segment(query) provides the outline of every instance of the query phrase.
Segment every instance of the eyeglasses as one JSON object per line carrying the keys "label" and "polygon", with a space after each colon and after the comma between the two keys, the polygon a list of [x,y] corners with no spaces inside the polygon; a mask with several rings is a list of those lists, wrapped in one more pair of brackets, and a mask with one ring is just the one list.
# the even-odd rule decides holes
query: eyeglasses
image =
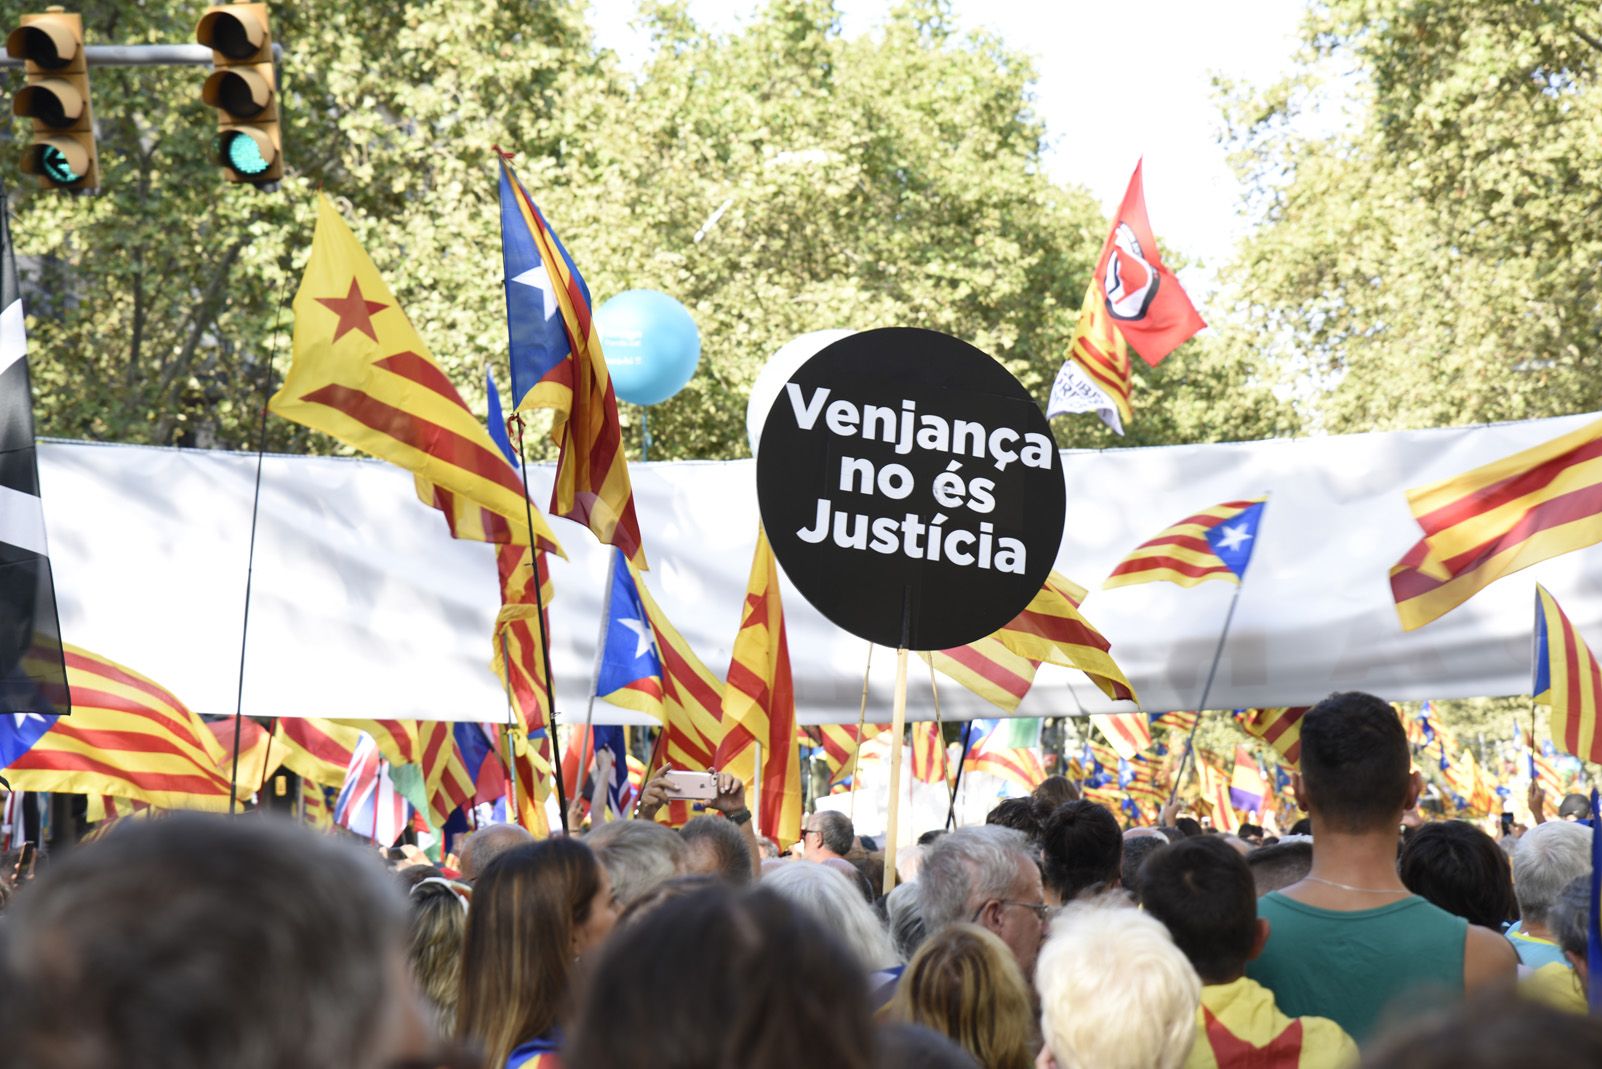
{"label": "eyeglasses", "polygon": [[[1030,910],[1042,924],[1049,922],[1058,913],[1057,909],[1042,903],[1034,903],[1011,900],[991,900],[1002,906],[1013,906]],[[980,906],[975,912],[972,920],[976,923],[988,902]]]}
{"label": "eyeglasses", "polygon": [[811,834],[822,834],[816,829],[802,828],[799,833],[802,840],[804,841],[806,837]]}

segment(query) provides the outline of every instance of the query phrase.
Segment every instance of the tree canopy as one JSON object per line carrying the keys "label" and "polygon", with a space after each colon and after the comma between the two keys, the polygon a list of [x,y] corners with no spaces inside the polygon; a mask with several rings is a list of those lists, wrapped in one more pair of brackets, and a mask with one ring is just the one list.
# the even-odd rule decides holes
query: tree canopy
{"label": "tree canopy", "polygon": [[1602,315],[1595,286],[1602,245],[1595,177],[1602,165],[1602,17],[1593,3],[1502,0],[1425,4],[1410,0],[1324,0],[1311,7],[1296,76],[1267,90],[1232,89],[1225,94],[1236,162],[1250,184],[1257,227],[1228,272],[1236,303],[1232,348],[1260,352],[1277,382],[1295,393],[1305,418],[1330,432],[1422,427],[1556,415],[1602,407],[1602,365],[1596,352]]}
{"label": "tree canopy", "polygon": [[[596,44],[578,2],[458,0],[355,7],[341,0],[310,0],[272,10],[274,33],[285,49],[282,94],[288,175],[278,194],[225,184],[209,156],[215,125],[198,98],[202,69],[92,70],[103,177],[101,194],[83,199],[20,189],[13,152],[3,161],[24,262],[40,432],[73,438],[251,448],[267,359],[288,366],[288,306],[309,243],[315,191],[333,195],[434,353],[472,403],[482,404],[482,367],[504,374],[505,346],[493,144],[514,152],[521,177],[578,262],[598,303],[627,288],[660,288],[689,307],[703,335],[702,367],[683,393],[653,410],[654,457],[743,456],[745,394],[766,358],[794,334],[830,326],[918,325],[948,331],[999,357],[1042,402],[1063,356],[1107,221],[1087,192],[1053,183],[1044,170],[1045,129],[1033,109],[1031,63],[992,36],[959,32],[947,4],[926,0],[901,4],[875,34],[846,37],[830,0],[774,0],[740,32],[718,36],[694,24],[683,3],[646,2],[640,13],[656,44],[642,71],[629,72]],[[1121,443],[1086,415],[1056,421],[1065,446],[1261,437],[1294,429],[1291,413],[1254,374],[1252,356],[1203,337],[1140,378],[1132,437]],[[188,16],[156,6],[105,1],[81,4],[90,41],[189,40]],[[290,451],[331,451],[335,443],[282,421],[269,420],[269,446]]]}

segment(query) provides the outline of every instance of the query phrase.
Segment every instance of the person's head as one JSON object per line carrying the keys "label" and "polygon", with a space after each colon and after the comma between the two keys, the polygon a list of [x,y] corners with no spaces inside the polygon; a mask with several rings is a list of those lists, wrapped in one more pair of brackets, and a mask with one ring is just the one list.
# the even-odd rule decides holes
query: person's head
{"label": "person's head", "polygon": [[679,829],[679,835],[687,847],[685,871],[692,874],[717,876],[736,886],[748,884],[753,880],[753,863],[750,849],[739,829],[730,821],[720,816],[704,815],[692,819]]}
{"label": "person's head", "polygon": [[1411,758],[1404,728],[1394,709],[1382,699],[1362,692],[1335,693],[1311,708],[1301,721],[1300,772],[1293,779],[1299,804],[1310,812],[1316,835],[1328,831],[1347,834],[1396,833],[1402,813],[1415,803],[1422,781],[1411,770]]}
{"label": "person's head", "polygon": [[947,829],[941,828],[927,830],[920,834],[917,840],[916,845],[920,847],[929,847],[936,841],[948,833]]}
{"label": "person's head", "polygon": [[1033,796],[1003,799],[986,815],[985,824],[998,825],[1020,831],[1033,842],[1039,842],[1043,833],[1045,818],[1051,813]]}
{"label": "person's head", "polygon": [[1572,880],[1559,895],[1549,912],[1549,932],[1581,979],[1583,985],[1589,985],[1588,955],[1588,929],[1591,907],[1590,873],[1588,872]]}
{"label": "person's head", "polygon": [[778,866],[763,876],[761,886],[784,898],[822,924],[828,925],[852,952],[864,973],[891,967],[900,961],[884,925],[853,882],[832,866],[792,863]]}
{"label": "person's head", "polygon": [[1117,884],[1123,849],[1122,833],[1117,820],[1107,808],[1094,802],[1081,800],[1064,804],[1052,812],[1045,825],[1042,842],[1043,868],[1046,885],[1056,896],[1058,901],[1065,904],[1084,893],[1095,894]]}
{"label": "person's head", "polygon": [[922,1026],[903,1022],[887,1021],[879,1024],[875,1031],[875,1048],[874,1069],[905,1069],[911,1065],[921,1069],[984,1069],[969,1053],[943,1034]]}
{"label": "person's head", "polygon": [[821,861],[830,857],[845,858],[852,850],[855,844],[855,834],[852,822],[845,814],[830,810],[821,810],[804,817],[801,833],[801,844],[802,855],[806,860]]}
{"label": "person's head", "polygon": [[1311,870],[1313,851],[1312,841],[1309,837],[1300,836],[1286,838],[1272,845],[1260,847],[1245,857],[1255,885],[1255,892],[1258,897],[1302,881]]}
{"label": "person's head", "polygon": [[953,923],[974,922],[998,935],[1013,952],[1025,977],[1031,975],[1045,928],[1046,907],[1039,868],[1025,835],[1011,829],[989,826],[962,828],[946,834],[927,849],[918,883],[919,902],[926,933],[931,935]]}
{"label": "person's head", "polygon": [[993,934],[973,924],[957,924],[946,927],[923,943],[901,976],[889,1011],[895,1019],[925,1026],[945,1034],[970,1052],[985,1069],[1030,1069],[1038,1049],[1030,988],[1008,948]]}
{"label": "person's head", "polygon": [[819,1064],[846,1069],[870,1069],[873,1040],[867,978],[831,929],[765,887],[743,892],[720,886],[661,904],[629,927],[626,939],[615,940],[602,953],[588,982],[562,1058],[567,1069],[631,1069],[641,1067],[716,1069],[802,1069]]}
{"label": "person's head", "polygon": [[898,956],[904,961],[909,960],[925,938],[925,928],[920,909],[919,892],[916,883],[899,883],[885,899],[885,907],[891,940]]}
{"label": "person's head", "polygon": [[659,884],[686,871],[688,848],[678,834],[665,826],[649,820],[618,820],[605,823],[589,832],[583,839],[606,869],[619,908],[623,908]]}
{"label": "person's head", "polygon": [[1046,1069],[1176,1069],[1183,1063],[1195,1039],[1195,1018],[1201,986],[1194,970],[1158,920],[1133,908],[1096,903],[1070,905],[1055,921],[1040,955],[1035,984],[1040,996],[1045,1053],[1039,1064]]}
{"label": "person's head", "polygon": [[536,841],[529,832],[516,824],[489,824],[465,836],[459,851],[462,878],[469,882],[474,882],[490,862],[506,851]]}
{"label": "person's head", "polygon": [[715,876],[705,875],[685,875],[672,878],[657,885],[644,894],[636,898],[617,914],[617,930],[626,929],[638,919],[667,902],[684,896],[700,894],[724,881]]}
{"label": "person's head", "polygon": [[372,852],[271,818],[239,820],[179,812],[160,821],[130,822],[102,840],[64,853],[14,897],[0,933],[0,1061],[29,1069],[76,1069],[97,1064],[144,1069],[274,1069],[291,1064],[306,1069],[379,1069],[399,1059],[424,1056],[428,1031],[405,971],[406,901]]}
{"label": "person's head", "polygon": [[1475,826],[1464,821],[1452,820],[1425,824],[1408,837],[1400,856],[1399,873],[1405,887],[1448,912],[1466,919],[1471,923],[1498,930],[1516,915],[1517,909],[1508,859],[1495,840]]}
{"label": "person's head", "polygon": [[615,922],[616,913],[608,875],[589,848],[579,839],[559,836],[506,851],[486,867],[476,884],[464,942],[461,992],[458,1007],[458,1034],[480,1045],[489,1067],[501,1067],[518,1044],[549,1033],[569,1011],[576,963],[599,948]]}
{"label": "person's head", "polygon": [[1361,1069],[1503,1069],[1508,1066],[1602,1066],[1602,1019],[1587,1014],[1562,1011],[1528,998],[1511,997],[1499,992],[1483,995],[1443,1013],[1427,1015],[1403,1029],[1381,1036],[1364,1057]]}
{"label": "person's head", "polygon": [[1183,816],[1176,818],[1174,826],[1182,837],[1194,837],[1204,834],[1205,830],[1200,823],[1194,817]]}
{"label": "person's head", "polygon": [[1312,834],[1312,826],[1310,818],[1303,816],[1294,821],[1288,830],[1287,834],[1294,836],[1306,836],[1310,838]]}
{"label": "person's head", "polygon": [[1037,785],[1032,793],[1045,812],[1049,813],[1067,802],[1079,800],[1080,793],[1071,780],[1059,773],[1048,777]]}
{"label": "person's head", "polygon": [[460,965],[469,904],[452,883],[436,874],[413,883],[408,892],[410,908],[410,940],[408,946],[408,961],[414,982],[434,1014],[437,1032],[441,1035],[453,1035],[460,983]]}
{"label": "person's head", "polygon": [[1557,816],[1563,821],[1575,821],[1585,819],[1590,816],[1590,807],[1588,798],[1585,794],[1569,793],[1564,796],[1557,809]]}
{"label": "person's head", "polygon": [[[1139,875],[1148,858],[1168,844],[1167,838],[1158,833],[1134,836],[1126,833],[1123,841],[1120,871],[1120,882],[1122,887],[1129,892],[1138,894],[1139,884]],[[1155,829],[1138,829],[1153,833]]]}
{"label": "person's head", "polygon": [[1589,873],[1591,865],[1591,828],[1570,822],[1550,821],[1531,828],[1516,843],[1512,865],[1514,890],[1521,916],[1526,924],[1546,925],[1552,907],[1561,891],[1578,876]]}
{"label": "person's head", "polygon": [[1261,826],[1250,823],[1244,823],[1239,826],[1237,833],[1238,837],[1244,842],[1254,846],[1262,844],[1264,837],[1264,830]]}
{"label": "person's head", "polygon": [[1255,886],[1246,862],[1228,844],[1213,836],[1201,836],[1168,846],[1149,858],[1141,874],[1139,896],[1144,911],[1163,923],[1204,984],[1230,983],[1242,976],[1247,961],[1256,955],[1267,936],[1266,926],[1257,919]]}

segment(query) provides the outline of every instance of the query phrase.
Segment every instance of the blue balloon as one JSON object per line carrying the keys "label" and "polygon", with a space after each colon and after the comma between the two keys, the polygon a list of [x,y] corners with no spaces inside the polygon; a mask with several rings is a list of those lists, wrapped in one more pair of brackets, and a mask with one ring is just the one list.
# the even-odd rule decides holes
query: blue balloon
{"label": "blue balloon", "polygon": [[673,396],[692,378],[700,358],[699,331],[686,307],[662,292],[630,289],[607,300],[596,312],[597,329],[617,396],[622,400],[639,405],[655,405]]}

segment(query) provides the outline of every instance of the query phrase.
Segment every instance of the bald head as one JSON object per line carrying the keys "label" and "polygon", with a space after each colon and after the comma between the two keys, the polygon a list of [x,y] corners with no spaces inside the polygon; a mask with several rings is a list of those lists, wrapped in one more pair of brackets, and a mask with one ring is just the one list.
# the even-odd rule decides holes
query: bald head
{"label": "bald head", "polygon": [[463,878],[469,881],[475,881],[493,859],[516,847],[534,841],[534,837],[520,826],[509,824],[493,824],[482,828],[465,838],[460,854]]}

